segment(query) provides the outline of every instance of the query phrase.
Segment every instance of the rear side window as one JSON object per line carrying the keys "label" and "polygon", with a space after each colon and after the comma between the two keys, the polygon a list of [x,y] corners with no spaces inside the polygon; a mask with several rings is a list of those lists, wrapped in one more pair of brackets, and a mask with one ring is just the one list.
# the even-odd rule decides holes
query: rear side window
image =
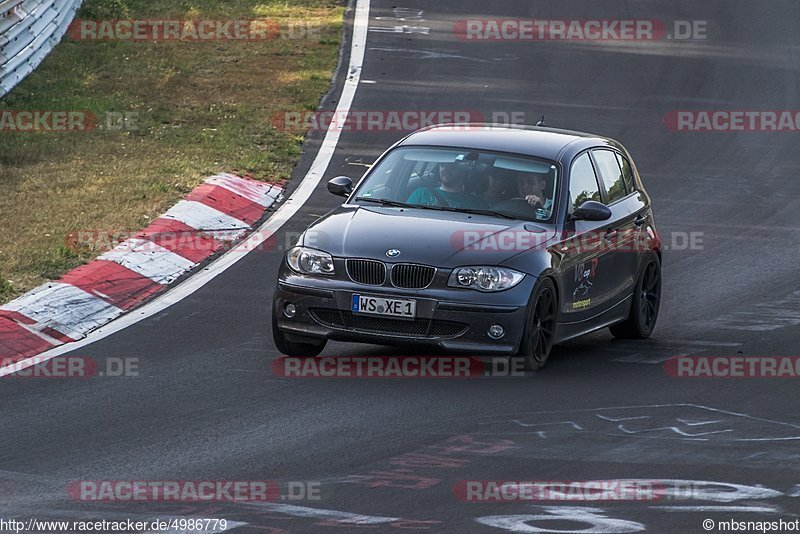
{"label": "rear side window", "polygon": [[592,153],[597,164],[599,173],[603,181],[607,194],[607,202],[610,203],[625,197],[627,193],[622,171],[615,152],[608,150],[594,150]]}
{"label": "rear side window", "polygon": [[628,160],[623,156],[616,154],[619,164],[621,168],[624,182],[625,182],[628,193],[635,191],[636,189],[631,166]]}
{"label": "rear side window", "polygon": [[570,197],[571,207],[570,212],[572,212],[585,202],[591,200],[600,202],[601,198],[597,178],[591,161],[588,153],[584,152],[574,160],[570,174]]}

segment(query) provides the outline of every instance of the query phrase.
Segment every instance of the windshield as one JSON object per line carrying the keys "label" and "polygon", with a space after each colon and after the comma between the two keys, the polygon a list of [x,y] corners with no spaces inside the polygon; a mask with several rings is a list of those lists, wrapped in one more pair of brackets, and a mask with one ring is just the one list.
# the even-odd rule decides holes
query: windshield
{"label": "windshield", "polygon": [[351,203],[378,203],[389,205],[472,212],[550,223],[555,211],[555,193],[557,189],[557,168],[552,162],[526,157],[477,150],[421,147],[401,147],[392,151],[373,168],[351,197]]}

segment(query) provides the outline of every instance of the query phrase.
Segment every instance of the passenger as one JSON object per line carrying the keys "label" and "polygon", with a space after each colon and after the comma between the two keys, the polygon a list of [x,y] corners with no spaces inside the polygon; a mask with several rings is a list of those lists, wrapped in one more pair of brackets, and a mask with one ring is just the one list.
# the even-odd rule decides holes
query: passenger
{"label": "passenger", "polygon": [[408,197],[407,203],[412,204],[430,206],[437,206],[442,205],[456,208],[477,209],[484,209],[488,207],[485,200],[464,192],[464,182],[469,170],[464,165],[456,163],[439,164],[440,187],[436,188],[430,187],[423,187],[416,190]]}

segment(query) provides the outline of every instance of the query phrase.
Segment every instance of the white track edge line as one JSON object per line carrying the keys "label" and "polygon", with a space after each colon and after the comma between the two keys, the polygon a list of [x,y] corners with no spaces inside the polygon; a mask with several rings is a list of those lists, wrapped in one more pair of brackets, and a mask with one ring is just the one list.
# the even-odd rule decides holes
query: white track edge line
{"label": "white track edge line", "polygon": [[[251,235],[234,248],[174,288],[140,308],[131,311],[92,332],[82,339],[55,347],[38,355],[23,359],[13,364],[0,368],[0,377],[14,373],[105,338],[156,314],[189,296],[240,260],[283,226],[306,202],[319,184],[332,158],[342,132],[342,124],[333,121],[308,172],[292,195]],[[336,110],[336,115],[349,113],[360,79],[365,52],[371,0],[356,0],[356,4],[349,64],[343,89]]]}

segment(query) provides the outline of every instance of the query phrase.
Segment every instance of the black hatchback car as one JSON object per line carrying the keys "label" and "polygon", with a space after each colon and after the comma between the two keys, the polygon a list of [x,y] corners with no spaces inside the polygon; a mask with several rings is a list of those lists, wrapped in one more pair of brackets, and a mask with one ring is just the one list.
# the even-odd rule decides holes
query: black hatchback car
{"label": "black hatchback car", "polygon": [[650,201],[629,152],[618,142],[601,136],[542,127],[507,127],[471,124],[434,126],[412,133],[386,151],[355,186],[349,177],[336,177],[328,183],[329,192],[346,198],[346,202],[310,226],[287,253],[279,273],[273,305],[272,328],[277,350],[290,356],[318,355],[328,339],[392,345],[409,344],[483,356],[519,356],[532,371],[546,364],[552,345],[607,326],[616,337],[645,338],[651,334],[658,316],[661,288],[661,244],[654,225]]}

